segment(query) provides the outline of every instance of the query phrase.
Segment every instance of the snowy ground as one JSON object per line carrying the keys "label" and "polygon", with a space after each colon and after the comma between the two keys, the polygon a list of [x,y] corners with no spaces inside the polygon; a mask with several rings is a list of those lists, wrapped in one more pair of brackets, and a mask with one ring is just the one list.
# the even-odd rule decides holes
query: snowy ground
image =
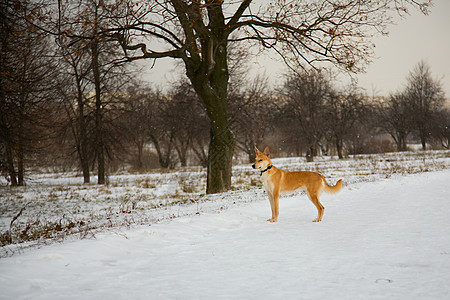
{"label": "snowy ground", "polygon": [[[257,171],[253,170],[249,164],[234,166],[232,180],[233,190],[219,195],[205,195],[205,169],[192,167],[169,171],[140,174],[111,174],[108,179],[109,185],[82,184],[82,177],[73,173],[45,174],[35,174],[27,178],[27,186],[13,189],[6,186],[6,182],[0,180],[0,257],[13,255],[30,246],[40,245],[60,241],[95,237],[96,232],[140,225],[155,224],[183,216],[219,212],[229,208],[263,200],[265,196],[261,187],[261,179]],[[362,155],[339,161],[336,157],[317,157],[315,163],[305,163],[304,158],[277,158],[273,160],[276,166],[288,170],[312,170],[323,174],[330,183],[334,183],[340,178],[344,178],[344,184],[351,188],[354,184],[364,182],[374,182],[400,174],[405,175],[446,169],[450,168],[450,151],[429,151],[419,152],[394,153],[375,155]]]}
{"label": "snowy ground", "polygon": [[323,195],[322,201],[326,209],[322,223],[311,223],[316,211],[305,195],[288,196],[281,199],[279,223],[269,223],[265,221],[269,216],[269,205],[263,193],[248,191],[261,200],[231,206],[221,211],[189,215],[165,222],[126,229],[97,233],[95,238],[57,243],[37,249],[32,249],[0,260],[0,299],[327,299],[450,299],[450,220],[448,216],[450,209],[450,169],[439,171],[409,175],[395,175],[377,181],[352,183],[335,195]]}

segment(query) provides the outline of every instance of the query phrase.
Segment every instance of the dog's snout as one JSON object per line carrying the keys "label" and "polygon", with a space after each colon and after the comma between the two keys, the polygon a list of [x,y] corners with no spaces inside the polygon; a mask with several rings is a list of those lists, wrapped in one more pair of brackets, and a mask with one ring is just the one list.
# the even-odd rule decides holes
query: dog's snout
{"label": "dog's snout", "polygon": [[254,163],[252,166],[253,170],[254,169],[256,168]]}

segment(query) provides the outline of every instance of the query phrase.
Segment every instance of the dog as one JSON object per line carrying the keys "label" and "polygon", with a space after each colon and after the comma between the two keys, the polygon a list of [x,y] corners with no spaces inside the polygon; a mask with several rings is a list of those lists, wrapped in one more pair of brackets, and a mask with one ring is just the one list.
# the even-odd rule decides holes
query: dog
{"label": "dog", "polygon": [[291,172],[279,169],[274,166],[270,158],[269,148],[267,146],[262,154],[255,145],[255,151],[256,155],[255,162],[252,166],[255,169],[260,170],[264,187],[268,195],[272,213],[272,217],[266,221],[273,222],[277,222],[279,214],[279,195],[283,193],[293,192],[301,188],[305,189],[308,196],[311,201],[316,207],[318,211],[318,217],[312,221],[314,222],[320,222],[322,219],[324,211],[324,207],[319,201],[319,197],[323,191],[334,194],[340,191],[342,187],[342,179],[338,180],[335,186],[329,186],[323,175],[309,171],[305,171]]}

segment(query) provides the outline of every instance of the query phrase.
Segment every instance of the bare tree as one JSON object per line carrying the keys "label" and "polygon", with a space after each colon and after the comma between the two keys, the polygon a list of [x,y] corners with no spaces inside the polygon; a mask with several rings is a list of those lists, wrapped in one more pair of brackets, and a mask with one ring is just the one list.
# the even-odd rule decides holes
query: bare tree
{"label": "bare tree", "polygon": [[26,157],[39,150],[39,141],[43,142],[48,131],[44,130],[46,123],[52,116],[49,104],[54,87],[51,80],[53,76],[55,67],[51,59],[52,54],[48,38],[27,22],[27,18],[33,18],[33,13],[40,10],[40,5],[23,1],[1,2],[2,18],[1,22],[0,81],[0,140],[6,156],[5,160],[9,174],[11,185],[24,185],[25,165]]}
{"label": "bare tree", "polygon": [[433,79],[428,65],[423,60],[417,64],[409,75],[407,81],[407,85],[405,89],[405,94],[406,100],[410,103],[413,126],[417,132],[421,142],[423,151],[425,150],[427,141],[431,138],[432,133],[439,124],[435,121],[435,117],[442,108],[444,100],[444,94],[441,83],[437,80]]}
{"label": "bare tree", "polygon": [[[85,100],[93,103],[93,135],[94,147],[97,165],[98,184],[104,184],[106,180],[105,174],[106,170],[106,160],[111,157],[114,143],[118,141],[115,131],[111,131],[112,123],[106,124],[107,121],[116,118],[118,108],[117,101],[122,98],[117,95],[127,82],[128,76],[122,66],[116,63],[119,49],[116,40],[103,33],[108,29],[112,27],[118,14],[122,11],[122,3],[110,2],[99,0],[80,0],[67,2],[57,1],[58,19],[49,23],[50,28],[54,28],[54,32],[43,28],[41,29],[58,36],[59,45],[67,55],[83,56],[88,59],[87,73],[75,74],[81,76],[76,81],[83,77],[89,79],[89,87],[93,97],[89,97]],[[78,99],[79,117],[79,122],[82,122],[83,118],[80,106],[82,99]],[[48,9],[54,8],[50,2]],[[77,62],[72,60],[71,65]],[[85,164],[82,169],[87,169]],[[84,158],[82,164],[86,163]]]}
{"label": "bare tree", "polygon": [[77,156],[83,173],[84,183],[90,183],[90,162],[94,160],[92,156],[93,150],[91,146],[92,113],[93,109],[88,96],[90,85],[89,75],[91,71],[91,59],[86,45],[78,45],[79,48],[73,47],[70,49],[66,47],[64,43],[60,43],[59,47],[61,58],[61,64],[60,68],[64,71],[57,78],[60,96],[64,105],[68,123],[66,128],[70,130],[75,147]]}
{"label": "bare tree", "polygon": [[445,109],[441,111],[437,117],[439,126],[438,124],[437,129],[434,135],[435,136],[437,140],[439,140],[443,148],[448,149],[450,149],[450,111],[449,109]]}
{"label": "bare tree", "polygon": [[395,94],[391,94],[387,100],[383,100],[379,102],[377,111],[379,123],[378,123],[380,127],[390,134],[397,146],[398,151],[407,151],[407,138],[413,129],[412,125],[411,104],[403,93],[399,93]]}
{"label": "bare tree", "polygon": [[205,137],[207,141],[207,134],[204,133],[209,129],[209,124],[205,110],[192,87],[190,83],[185,80],[181,79],[172,88],[169,93],[171,100],[168,109],[169,114],[167,119],[172,121],[171,127],[174,131],[174,145],[182,166],[186,166],[187,160],[187,153],[189,149],[193,150],[202,165],[206,166],[204,162]]}
{"label": "bare tree", "polygon": [[339,159],[343,159],[343,151],[344,143],[349,136],[353,133],[352,129],[357,122],[362,119],[364,112],[364,95],[360,92],[359,92],[355,86],[351,86],[341,92],[331,93],[325,106],[325,116],[328,127],[328,132],[336,148]]}
{"label": "bare tree", "polygon": [[121,124],[126,130],[126,138],[130,143],[136,147],[137,152],[136,165],[137,169],[141,171],[144,167],[144,148],[146,144],[150,143],[149,132],[149,125],[152,121],[154,112],[152,108],[155,101],[158,101],[158,92],[146,86],[143,83],[135,82],[128,87],[127,91],[124,95],[124,108],[125,112],[122,116]]}
{"label": "bare tree", "polygon": [[326,132],[326,104],[329,100],[333,92],[329,78],[323,72],[312,71],[308,73],[299,74],[293,73],[286,81],[281,91],[285,98],[285,103],[282,110],[285,117],[285,122],[288,122],[287,129],[294,135],[301,137],[301,142],[305,143],[307,161],[312,162]]}

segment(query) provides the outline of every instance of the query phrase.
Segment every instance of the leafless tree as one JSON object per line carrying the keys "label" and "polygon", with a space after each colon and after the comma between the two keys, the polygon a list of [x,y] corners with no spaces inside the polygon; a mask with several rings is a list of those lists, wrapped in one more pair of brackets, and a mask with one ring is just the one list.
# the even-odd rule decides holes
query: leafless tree
{"label": "leafless tree", "polygon": [[126,130],[125,136],[128,143],[136,147],[137,153],[137,158],[132,161],[136,161],[136,168],[141,171],[144,167],[144,149],[146,144],[150,143],[149,132],[149,127],[153,119],[153,111],[154,103],[160,100],[158,96],[160,93],[140,82],[135,82],[129,86],[123,96],[125,99],[123,100],[125,113],[121,117],[121,122]]}
{"label": "leafless tree", "polygon": [[206,166],[205,161],[205,148],[208,137],[206,133],[209,128],[209,124],[205,110],[197,95],[193,89],[191,84],[184,79],[180,79],[177,83],[175,83],[169,93],[171,98],[169,109],[170,114],[167,119],[173,120],[172,128],[174,129],[174,145],[178,155],[181,165],[185,167],[187,160],[187,153],[190,148],[197,157],[202,165]]}
{"label": "leafless tree", "polygon": [[[116,40],[104,34],[105,30],[115,25],[114,20],[121,11],[122,3],[93,0],[80,0],[67,2],[57,1],[57,20],[49,21],[45,20],[40,23],[47,23],[50,29],[40,28],[43,30],[58,37],[58,43],[72,68],[78,67],[79,62],[75,61],[80,57],[87,58],[88,65],[77,74],[74,73],[76,85],[80,85],[80,80],[87,79],[92,97],[81,96],[79,86],[77,92],[79,133],[84,136],[83,125],[84,119],[81,102],[86,101],[93,103],[93,138],[97,164],[98,184],[104,184],[106,180],[105,174],[106,170],[106,160],[111,157],[115,143],[119,141],[111,128],[114,127],[114,123],[105,123],[117,118],[117,113],[121,106],[118,102],[121,98],[120,91],[128,79],[128,75],[120,65],[116,63],[119,49]],[[85,157],[82,162],[84,173],[88,174]],[[47,8],[54,9],[53,3],[48,3]],[[80,137],[81,141],[85,141],[85,137]],[[80,151],[84,153],[80,146]]]}
{"label": "leafless tree", "polygon": [[450,149],[450,111],[449,109],[445,109],[441,111],[437,117],[439,126],[438,124],[437,129],[434,135],[437,140],[441,143],[442,147],[446,149]]}
{"label": "leafless tree", "polygon": [[420,61],[414,68],[407,78],[407,85],[404,92],[405,98],[409,102],[414,130],[416,130],[422,145],[423,150],[425,150],[427,141],[431,138],[433,132],[439,125],[435,118],[442,109],[444,100],[444,94],[441,83],[437,80],[432,78],[431,72],[429,66],[424,61]]}
{"label": "leafless tree", "polygon": [[52,119],[51,105],[49,104],[54,86],[52,82],[55,66],[51,59],[52,54],[48,38],[27,22],[27,18],[33,18],[32,11],[40,11],[40,5],[23,1],[7,2],[1,1],[1,19],[0,80],[0,142],[4,150],[6,164],[8,171],[11,185],[24,185],[25,165],[26,156],[30,157],[32,153],[39,149],[39,141],[43,142],[48,131],[44,130],[48,120]]}
{"label": "leafless tree", "polygon": [[392,137],[397,146],[398,151],[407,151],[407,138],[413,129],[412,124],[411,104],[402,92],[398,92],[398,93],[390,95],[388,99],[380,101],[377,106],[378,123],[380,127]]}
{"label": "leafless tree", "polygon": [[292,136],[292,140],[297,140],[301,139],[300,143],[305,143],[307,161],[311,162],[316,154],[327,130],[326,125],[326,105],[329,101],[333,93],[329,76],[322,72],[314,71],[299,74],[294,73],[288,77],[281,91],[285,98],[285,102],[283,106],[282,111],[284,118],[284,122],[288,122],[287,127]]}
{"label": "leafless tree", "polygon": [[332,92],[325,106],[325,117],[328,128],[327,132],[335,146],[338,154],[339,159],[343,159],[343,149],[345,141],[352,135],[353,131],[352,130],[356,123],[364,118],[365,106],[364,102],[365,96],[353,85],[343,91],[337,92]]}
{"label": "leafless tree", "polygon": [[70,132],[76,151],[77,156],[80,163],[84,179],[84,183],[90,183],[90,162],[95,159],[91,156],[94,152],[92,146],[92,122],[93,118],[92,114],[93,110],[92,103],[90,103],[88,95],[91,84],[89,78],[92,66],[89,52],[85,44],[78,47],[67,48],[65,44],[61,42],[59,49],[61,60],[60,68],[63,70],[57,79],[58,83],[58,89],[63,105],[64,105],[67,118],[67,126],[62,128],[64,134],[66,129]]}

